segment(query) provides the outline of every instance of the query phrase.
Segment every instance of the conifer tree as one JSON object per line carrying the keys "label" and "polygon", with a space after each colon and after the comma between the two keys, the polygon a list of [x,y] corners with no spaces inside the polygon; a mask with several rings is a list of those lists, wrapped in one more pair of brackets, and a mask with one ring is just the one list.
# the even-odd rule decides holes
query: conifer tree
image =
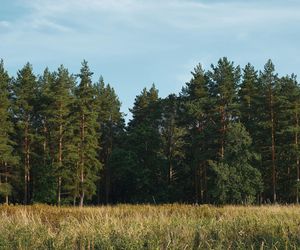
{"label": "conifer tree", "polygon": [[256,128],[257,129],[255,125],[257,121],[256,118],[256,113],[258,102],[259,89],[258,82],[258,76],[257,72],[253,66],[249,62],[243,70],[243,79],[238,94],[239,96],[240,120],[244,125],[252,137],[255,133]]}
{"label": "conifer tree", "polygon": [[[265,135],[260,138],[265,138],[263,147],[265,151],[261,153],[266,157],[269,157],[263,159],[265,167],[270,170],[269,178],[266,176],[266,182],[271,184],[271,192],[272,200],[275,204],[277,202],[276,187],[276,178],[277,174],[276,163],[276,144],[275,146],[276,138],[276,125],[277,121],[276,112],[277,98],[276,93],[276,89],[278,82],[278,78],[275,69],[274,65],[271,60],[268,60],[264,67],[264,71],[260,73],[259,79],[261,86],[262,93],[261,93],[263,109],[263,114],[260,120],[261,130],[265,130]],[[271,179],[271,181],[267,180]]]}
{"label": "conifer tree", "polygon": [[71,139],[73,132],[72,122],[72,117],[71,112],[74,101],[74,97],[72,94],[72,90],[74,90],[75,84],[75,80],[72,75],[71,77],[68,71],[62,64],[58,69],[55,79],[52,83],[50,87],[51,97],[50,95],[49,114],[49,124],[51,132],[51,140],[53,156],[53,165],[55,170],[55,174],[57,181],[57,190],[56,194],[57,200],[57,204],[60,205],[61,203],[61,195],[63,182],[63,178],[66,178],[68,171],[68,155],[70,151],[73,143]]}
{"label": "conifer tree", "polygon": [[79,76],[80,82],[76,91],[76,99],[77,121],[78,150],[78,160],[76,177],[80,178],[74,183],[78,183],[78,195],[80,199],[79,205],[83,206],[85,197],[91,198],[92,195],[95,194],[96,188],[97,172],[98,174],[101,164],[96,156],[99,149],[99,145],[97,135],[97,130],[98,126],[97,121],[97,115],[95,111],[95,90],[91,79],[92,73],[89,68],[87,62],[83,61]]}
{"label": "conifer tree", "polygon": [[95,112],[97,112],[97,121],[99,125],[97,132],[97,136],[99,139],[99,145],[101,146],[101,150],[99,154],[99,159],[103,165],[103,172],[101,180],[98,183],[98,204],[100,200],[101,185],[101,181],[104,182],[105,198],[105,202],[108,203],[111,201],[111,191],[112,185],[111,180],[112,176],[111,168],[109,162],[114,146],[115,141],[118,134],[123,131],[124,125],[124,121],[120,110],[121,104],[113,88],[109,84],[105,85],[103,78],[101,77],[95,87],[96,93],[96,107]]}
{"label": "conifer tree", "polygon": [[218,63],[216,66],[212,65],[212,70],[208,72],[210,80],[210,91],[211,95],[214,99],[215,103],[217,118],[216,123],[219,124],[219,137],[220,137],[219,141],[220,146],[219,153],[220,160],[224,157],[225,143],[225,138],[227,127],[230,121],[235,120],[237,116],[237,87],[239,83],[240,79],[240,70],[239,66],[235,67],[233,62],[231,62],[225,57],[218,61]]}
{"label": "conifer tree", "polygon": [[183,164],[185,156],[185,149],[186,145],[185,138],[187,134],[186,128],[180,124],[181,117],[180,116],[180,101],[178,97],[173,94],[160,101],[161,117],[160,132],[162,140],[162,152],[166,167],[165,180],[166,185],[167,189],[166,198],[168,202],[176,200],[184,192],[183,187],[181,184],[182,180],[185,176],[182,171],[184,167]]}
{"label": "conifer tree", "polygon": [[208,179],[207,166],[208,160],[214,158],[215,150],[211,146],[213,145],[214,137],[210,130],[216,126],[210,121],[214,118],[210,109],[213,105],[209,98],[209,80],[207,75],[200,64],[195,67],[193,72],[191,72],[193,77],[186,85],[183,89],[182,94],[184,105],[184,123],[189,132],[189,136],[187,137],[188,153],[190,159],[190,163],[193,168],[195,197],[195,202],[207,202],[207,197],[208,186],[207,179]]}
{"label": "conifer tree", "polygon": [[278,193],[283,201],[290,202],[294,201],[298,204],[299,200],[299,136],[300,128],[299,124],[300,102],[300,89],[295,75],[280,77],[277,89],[277,97],[278,107],[276,111],[278,119],[277,126],[277,159],[277,179]]}
{"label": "conifer tree", "polygon": [[11,136],[13,132],[13,126],[11,120],[11,104],[9,96],[10,82],[11,80],[7,72],[4,68],[3,59],[0,62],[0,197],[5,197],[5,202],[7,205],[9,201],[9,197],[12,193],[12,185],[10,181],[17,163],[18,159],[14,153],[14,143],[12,140]]}
{"label": "conifer tree", "polygon": [[19,149],[21,162],[23,163],[24,184],[24,204],[28,204],[31,200],[31,192],[30,188],[31,184],[31,158],[33,153],[31,149],[33,143],[35,138],[35,134],[33,126],[34,119],[35,114],[34,109],[36,102],[36,96],[38,92],[37,85],[36,77],[33,72],[32,67],[28,62],[22,69],[18,71],[16,80],[14,84],[14,88],[15,108],[14,118],[16,121],[16,127],[18,135],[18,141],[17,141]]}
{"label": "conifer tree", "polygon": [[149,90],[143,89],[142,93],[135,98],[135,102],[133,107],[131,110],[133,117],[128,126],[128,147],[135,156],[138,162],[135,165],[137,166],[136,173],[137,177],[136,184],[136,200],[149,202],[158,199],[159,194],[158,190],[163,184],[163,180],[157,177],[161,175],[161,148],[162,142],[159,130],[159,125],[161,114],[159,107],[158,91],[153,84]]}
{"label": "conifer tree", "polygon": [[228,130],[226,134],[226,144],[224,158],[220,161],[215,161],[210,164],[214,172],[213,179],[214,184],[211,193],[216,203],[231,203],[235,204],[240,203],[253,203],[257,194],[262,191],[262,181],[260,172],[251,165],[252,158],[257,157],[255,153],[252,151],[251,146],[252,141],[250,136],[241,123],[232,122],[228,126]]}
{"label": "conifer tree", "polygon": [[48,68],[46,68],[43,73],[43,75],[39,77],[38,82],[38,86],[37,99],[34,111],[35,113],[34,125],[35,135],[35,142],[32,146],[32,150],[34,153],[34,162],[32,162],[32,177],[34,180],[33,184],[32,189],[35,190],[34,195],[31,199],[35,202],[44,202],[51,203],[55,201],[55,185],[54,172],[52,162],[52,155],[50,135],[51,135],[50,125],[49,123],[51,110],[50,105],[51,90],[50,88],[53,83],[55,79],[55,73],[50,72]]}

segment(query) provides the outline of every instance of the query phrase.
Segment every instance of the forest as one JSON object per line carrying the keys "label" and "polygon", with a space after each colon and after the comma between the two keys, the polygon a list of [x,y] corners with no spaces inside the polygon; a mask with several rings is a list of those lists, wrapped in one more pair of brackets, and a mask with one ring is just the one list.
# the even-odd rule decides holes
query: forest
{"label": "forest", "polygon": [[99,82],[94,82],[87,61],[83,61],[80,72],[71,73],[62,65],[53,73],[47,67],[41,75],[34,75],[32,64],[28,63],[13,77],[8,73],[2,59],[0,65],[0,203],[21,204],[43,203],[57,205],[87,205],[129,203],[145,203],[238,204],[299,203],[300,137],[300,87],[294,74],[279,77],[271,60],[267,61],[263,69],[259,70],[249,63],[242,68],[225,57],[206,70],[199,64],[192,70],[190,82],[183,83],[182,92],[161,98],[154,83],[150,89],[144,88],[136,97],[131,112],[133,117],[126,123],[121,109],[121,103],[113,87],[99,75]]}

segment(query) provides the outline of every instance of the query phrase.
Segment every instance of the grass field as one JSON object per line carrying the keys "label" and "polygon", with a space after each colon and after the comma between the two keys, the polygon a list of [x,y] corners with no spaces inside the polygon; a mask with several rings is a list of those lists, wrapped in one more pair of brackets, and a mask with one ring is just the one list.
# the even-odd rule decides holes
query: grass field
{"label": "grass field", "polygon": [[148,205],[125,205],[81,208],[65,207],[60,208],[42,205],[32,206],[0,206],[0,249],[300,249],[300,206],[272,206],[254,207],[232,206],[217,207],[211,206],[173,205],[152,206]]}

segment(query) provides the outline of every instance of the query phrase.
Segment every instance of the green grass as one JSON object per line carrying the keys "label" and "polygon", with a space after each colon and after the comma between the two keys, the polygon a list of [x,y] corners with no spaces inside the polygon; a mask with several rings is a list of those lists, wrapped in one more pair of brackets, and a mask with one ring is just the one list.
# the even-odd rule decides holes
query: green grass
{"label": "green grass", "polygon": [[0,206],[0,249],[300,249],[300,206],[265,206],[261,207],[233,206],[216,207],[212,206],[172,205],[153,206],[147,205],[123,205],[103,207],[90,207],[82,208],[64,207],[60,208],[42,205],[32,206]]}

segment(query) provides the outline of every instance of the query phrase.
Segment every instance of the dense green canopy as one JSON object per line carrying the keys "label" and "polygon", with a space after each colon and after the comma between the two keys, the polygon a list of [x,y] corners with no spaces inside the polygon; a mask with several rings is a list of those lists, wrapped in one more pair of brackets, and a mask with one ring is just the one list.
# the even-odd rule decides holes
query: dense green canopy
{"label": "dense green canopy", "polygon": [[31,64],[27,63],[17,74],[17,78],[12,78],[5,69],[3,61],[0,62],[0,202],[23,203],[75,204],[140,203],[166,203],[173,202],[226,204],[283,202],[288,203],[299,203],[300,152],[299,146],[300,87],[294,75],[281,77],[276,73],[274,64],[269,60],[262,71],[258,71],[249,63],[243,69],[226,58],[222,58],[207,71],[199,63],[191,74],[191,80],[184,85],[179,95],[171,94],[164,98],[160,98],[158,89],[154,85],[149,89],[144,88],[136,97],[131,111],[132,119],[125,125],[124,114],[120,111],[121,103],[113,87],[105,82],[101,75],[97,83],[92,82],[92,75],[87,62],[83,61],[80,73],[72,75],[62,64],[56,71],[51,72],[47,68],[41,76],[34,75]]}

